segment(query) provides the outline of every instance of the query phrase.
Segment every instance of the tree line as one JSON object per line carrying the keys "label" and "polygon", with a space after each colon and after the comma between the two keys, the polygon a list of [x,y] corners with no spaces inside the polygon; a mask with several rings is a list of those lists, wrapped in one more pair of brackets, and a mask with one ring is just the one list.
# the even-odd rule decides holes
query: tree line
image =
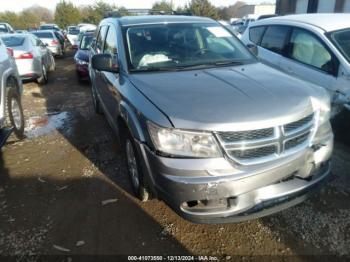
{"label": "tree line", "polygon": [[[41,6],[33,6],[18,13],[8,11],[0,12],[0,22],[7,22],[17,29],[38,28],[41,23],[57,23],[61,28],[65,28],[70,25],[76,24],[81,22],[97,24],[104,17],[106,13],[117,10],[122,15],[133,15],[124,7],[113,4],[109,4],[101,0],[96,1],[93,5],[77,6],[73,4],[70,0],[61,0],[56,6],[55,10],[53,11]],[[242,1],[238,1],[233,5],[226,7],[216,7],[211,4],[209,0],[192,0],[186,5],[175,9],[170,0],[161,0],[154,3],[151,10],[158,11],[171,11],[175,10],[179,13],[190,13],[194,15],[209,17],[215,19],[229,20],[230,18],[238,16],[238,9],[246,3]]]}

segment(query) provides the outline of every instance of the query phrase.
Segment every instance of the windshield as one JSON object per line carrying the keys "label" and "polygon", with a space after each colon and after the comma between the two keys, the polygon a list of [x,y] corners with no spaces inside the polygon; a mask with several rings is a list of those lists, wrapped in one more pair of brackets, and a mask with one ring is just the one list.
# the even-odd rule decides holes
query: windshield
{"label": "windshield", "polygon": [[73,35],[78,35],[80,32],[80,30],[75,28],[71,29],[69,29],[68,32],[68,34]]}
{"label": "windshield", "polygon": [[52,30],[59,31],[59,28],[55,27],[57,26],[46,25],[42,25],[44,26],[40,26],[40,30]]}
{"label": "windshield", "polygon": [[125,31],[129,55],[129,66],[131,71],[144,71],[162,69],[173,69],[188,68],[201,65],[209,67],[216,66],[218,62],[220,65],[237,63],[246,63],[256,61],[253,57],[240,41],[231,34],[228,30],[217,24],[198,24],[173,24],[145,25],[126,28]]}
{"label": "windshield", "polygon": [[7,47],[17,47],[23,45],[23,44],[25,40],[25,38],[23,37],[10,36],[8,37],[3,37],[1,38]]}
{"label": "windshield", "polygon": [[91,49],[90,48],[94,37],[92,36],[83,36],[83,37],[80,44],[80,49],[85,50]]}
{"label": "windshield", "polygon": [[343,30],[334,32],[330,34],[332,41],[345,57],[349,63],[350,61],[350,28]]}
{"label": "windshield", "polygon": [[45,38],[52,39],[54,38],[52,33],[50,32],[33,32],[33,34],[37,36],[39,38]]}

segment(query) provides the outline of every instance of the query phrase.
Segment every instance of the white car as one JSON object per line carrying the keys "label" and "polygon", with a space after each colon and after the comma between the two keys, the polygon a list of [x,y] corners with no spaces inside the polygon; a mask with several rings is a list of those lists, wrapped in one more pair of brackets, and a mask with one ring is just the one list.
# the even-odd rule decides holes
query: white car
{"label": "white car", "polygon": [[24,117],[21,102],[21,96],[23,88],[22,83],[20,79],[15,61],[12,56],[13,52],[11,48],[7,48],[0,38],[0,148],[3,146],[11,132],[14,131],[15,135],[19,138],[23,138],[24,126]]}
{"label": "white car", "polygon": [[76,44],[78,36],[80,32],[80,28],[76,26],[69,26],[67,29],[67,37],[70,43],[73,47],[74,48],[76,47],[77,43]]}
{"label": "white car", "polygon": [[241,39],[247,46],[253,50],[255,49],[259,58],[265,63],[281,70],[288,74],[316,84],[325,88],[330,94],[332,98],[332,116],[334,116],[344,108],[350,110],[350,14],[305,14],[301,15],[290,15],[253,22],[245,32]]}
{"label": "white car", "polygon": [[48,72],[55,70],[55,62],[53,56],[51,52],[47,47],[40,39],[35,36],[31,34],[8,34],[2,35],[0,37],[7,47],[12,49],[19,73],[19,74],[22,79],[37,80],[39,84],[43,84],[47,83],[48,79]]}

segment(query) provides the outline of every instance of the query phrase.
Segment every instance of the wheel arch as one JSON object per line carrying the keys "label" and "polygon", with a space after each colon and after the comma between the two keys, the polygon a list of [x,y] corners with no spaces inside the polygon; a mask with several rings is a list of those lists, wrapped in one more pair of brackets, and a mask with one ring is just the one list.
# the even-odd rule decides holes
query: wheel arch
{"label": "wheel arch", "polygon": [[146,141],[145,135],[140,121],[131,106],[126,103],[126,102],[122,101],[119,106],[119,108],[120,114],[119,114],[117,122],[118,126],[119,139],[123,138],[122,137],[123,128],[128,130],[133,137],[135,139],[142,142]]}

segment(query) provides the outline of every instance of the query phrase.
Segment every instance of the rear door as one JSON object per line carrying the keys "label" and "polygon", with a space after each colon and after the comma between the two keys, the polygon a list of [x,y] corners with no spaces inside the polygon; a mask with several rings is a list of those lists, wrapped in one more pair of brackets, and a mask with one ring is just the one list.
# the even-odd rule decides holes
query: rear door
{"label": "rear door", "polygon": [[282,60],[280,65],[282,70],[289,74],[323,87],[327,89],[332,96],[333,96],[339,67],[339,61],[327,46],[323,42],[320,38],[313,33],[305,29],[295,27],[292,31],[290,38],[286,55]]}
{"label": "rear door", "polygon": [[287,42],[291,28],[289,26],[279,25],[269,25],[265,30],[262,36],[261,40],[258,44],[258,55],[262,62],[275,68],[279,68],[282,57],[285,52],[286,52]]}

